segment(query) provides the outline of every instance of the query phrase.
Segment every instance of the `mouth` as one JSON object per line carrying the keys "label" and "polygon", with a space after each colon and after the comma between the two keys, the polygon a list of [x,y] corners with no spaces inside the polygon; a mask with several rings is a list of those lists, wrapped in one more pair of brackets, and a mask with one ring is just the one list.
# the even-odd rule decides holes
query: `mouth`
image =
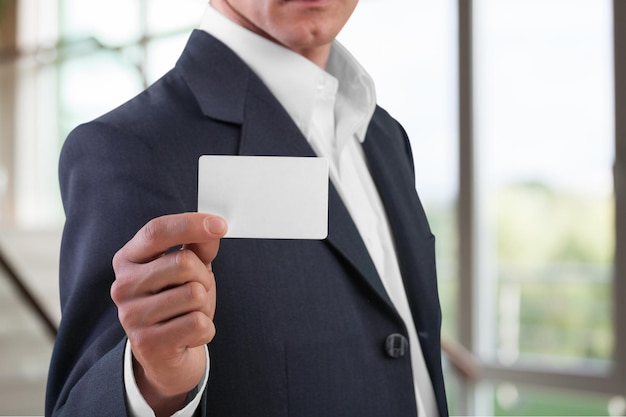
{"label": "mouth", "polygon": [[332,0],[284,0],[285,3],[304,3],[314,5],[321,5],[332,2],[330,1]]}
{"label": "mouth", "polygon": [[333,4],[333,0],[283,0],[284,2],[283,4],[296,6],[297,7],[301,7],[305,9],[311,9],[326,8]]}

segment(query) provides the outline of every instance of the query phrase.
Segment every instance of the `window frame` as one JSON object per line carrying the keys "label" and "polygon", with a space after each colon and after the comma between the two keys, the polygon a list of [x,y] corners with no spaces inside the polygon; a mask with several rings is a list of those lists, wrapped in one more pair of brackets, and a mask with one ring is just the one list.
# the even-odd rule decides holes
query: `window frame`
{"label": "window frame", "polygon": [[473,87],[473,0],[458,0],[459,90],[459,186],[458,212],[459,254],[458,284],[459,294],[467,294],[472,296],[458,297],[458,337],[461,344],[476,356],[479,375],[478,381],[466,381],[461,397],[460,412],[465,414],[473,412],[477,382],[507,382],[612,395],[622,395],[626,390],[626,303],[621,302],[626,298],[626,257],[619,254],[626,254],[626,118],[618,115],[626,115],[626,25],[619,22],[626,22],[626,3],[620,0],[613,0],[615,115],[615,154],[614,177],[615,207],[615,251],[612,287],[614,350],[610,368],[606,372],[583,369],[554,370],[534,369],[523,366],[508,366],[482,362],[477,358],[478,312],[477,300],[479,284],[477,258],[479,254],[479,246],[475,165],[476,158],[474,130]]}

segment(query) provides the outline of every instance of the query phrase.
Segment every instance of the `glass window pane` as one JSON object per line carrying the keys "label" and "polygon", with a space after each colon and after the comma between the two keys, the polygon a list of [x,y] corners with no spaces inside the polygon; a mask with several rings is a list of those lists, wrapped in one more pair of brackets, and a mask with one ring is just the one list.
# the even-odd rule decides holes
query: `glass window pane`
{"label": "glass window pane", "polygon": [[189,37],[189,29],[181,33],[161,38],[156,39],[148,43],[146,50],[146,78],[149,85],[164,75],[168,71],[173,68],[183,50],[186,43]]}
{"label": "glass window pane", "polygon": [[148,33],[155,34],[179,31],[188,31],[189,28],[193,28],[198,27],[204,11],[207,6],[207,0],[176,0],[175,4],[170,0],[144,0],[147,5],[147,15]]}
{"label": "glass window pane", "polygon": [[66,0],[59,0],[59,6],[61,26],[61,38],[66,41],[83,41],[90,38],[104,45],[113,47],[122,45],[139,40],[142,35],[141,14],[141,0],[110,0],[106,1]]}
{"label": "glass window pane", "polygon": [[614,155],[611,0],[475,0],[475,108],[476,122],[480,297],[479,350],[484,358],[506,364],[564,367],[592,364],[611,359],[613,344],[611,313],[611,284],[614,243],[614,200],[612,184],[612,167]]}
{"label": "glass window pane", "polygon": [[63,220],[63,213],[58,193],[57,166],[59,145],[56,134],[58,126],[56,107],[57,92],[55,86],[57,71],[53,65],[42,65],[32,60],[24,60],[20,64],[16,79],[15,115],[14,160],[13,181],[15,193],[14,203],[15,215],[12,224],[26,228],[45,228],[58,226]]}
{"label": "glass window pane", "polygon": [[119,54],[107,51],[94,52],[85,57],[64,60],[59,66],[59,102],[61,113],[60,118],[61,124],[60,128],[62,137],[66,137],[70,130],[79,124],[93,119],[118,106],[142,90],[142,79],[139,70]]}

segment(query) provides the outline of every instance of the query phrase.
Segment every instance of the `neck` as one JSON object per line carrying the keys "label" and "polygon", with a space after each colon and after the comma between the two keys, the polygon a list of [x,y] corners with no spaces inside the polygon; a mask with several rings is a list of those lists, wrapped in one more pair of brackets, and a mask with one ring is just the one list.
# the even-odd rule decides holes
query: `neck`
{"label": "neck", "polygon": [[325,46],[316,48],[312,50],[295,50],[293,51],[301,55],[314,63],[324,70],[326,68],[330,53],[331,45],[327,45]]}
{"label": "neck", "polygon": [[313,62],[321,68],[325,69],[327,64],[331,48],[330,44],[313,48],[302,48],[302,49],[291,47],[282,43],[260,28],[251,21],[245,16],[231,6],[230,2],[223,0],[211,0],[210,2],[213,7],[225,16],[234,22],[243,27],[275,43],[285,47]]}

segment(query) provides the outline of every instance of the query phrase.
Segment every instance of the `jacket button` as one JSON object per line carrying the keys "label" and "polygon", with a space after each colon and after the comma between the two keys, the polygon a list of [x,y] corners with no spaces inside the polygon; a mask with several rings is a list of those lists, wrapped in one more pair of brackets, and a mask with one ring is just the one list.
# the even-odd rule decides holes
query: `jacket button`
{"label": "jacket button", "polygon": [[385,351],[387,355],[391,358],[401,358],[407,353],[409,346],[407,338],[401,334],[395,333],[388,336],[385,341]]}

